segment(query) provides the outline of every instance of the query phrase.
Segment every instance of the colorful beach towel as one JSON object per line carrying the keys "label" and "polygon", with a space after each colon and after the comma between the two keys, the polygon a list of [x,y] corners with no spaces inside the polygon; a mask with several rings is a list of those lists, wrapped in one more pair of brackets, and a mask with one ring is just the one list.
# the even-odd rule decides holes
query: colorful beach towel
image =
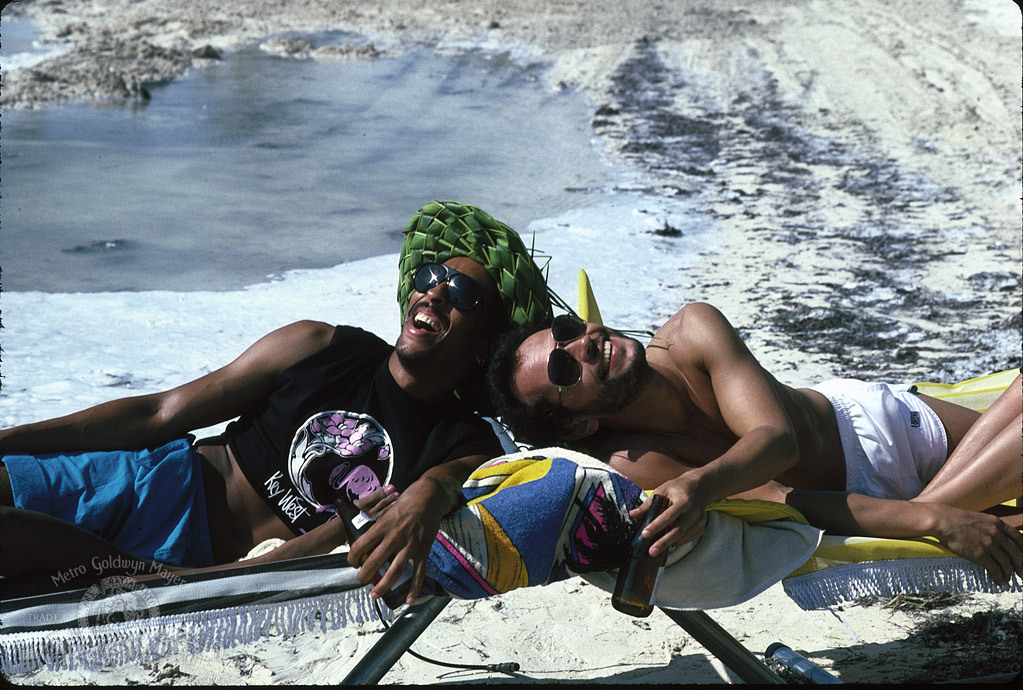
{"label": "colorful beach towel", "polygon": [[[490,462],[475,471],[463,489],[467,504],[444,519],[430,554],[427,572],[447,593],[460,598],[481,598],[523,587],[542,585],[579,575],[610,593],[636,524],[627,513],[643,501],[643,493],[637,485],[591,457],[558,447],[509,454]],[[698,610],[728,606],[755,596],[807,560],[817,545],[822,532],[801,522],[799,514],[782,505],[751,501],[721,501],[709,510],[707,533],[697,541],[672,550],[658,590],[657,605],[675,609]]]}
{"label": "colorful beach towel", "polygon": [[[374,618],[368,587],[357,580],[344,547],[334,553],[199,574],[163,577],[143,582],[116,575],[88,588],[0,602],[0,668],[4,673],[29,672],[45,665],[55,668],[103,668],[121,664],[151,662],[169,653],[226,650],[271,632],[292,634],[337,628]],[[463,598],[482,598],[522,587],[542,585],[582,574],[611,592],[615,578],[602,570],[616,568],[624,556],[634,525],[627,512],[643,500],[639,487],[591,458],[556,448],[506,455],[477,470],[462,491],[467,503],[444,520],[429,558],[429,575],[449,594]],[[820,533],[784,516],[785,507],[767,503],[767,513],[751,501],[727,508],[748,513],[747,520],[769,520],[746,527],[746,520],[715,510],[709,517],[708,536],[671,553],[658,604],[686,603],[688,608],[709,608],[722,601],[721,596],[749,598],[807,559]],[[767,527],[779,517],[797,527],[795,532]],[[762,567],[769,562],[781,562],[781,572]],[[260,546],[273,549],[279,539]]]}
{"label": "colorful beach towel", "polygon": [[503,456],[476,470],[462,489],[467,504],[444,519],[429,556],[428,574],[448,593],[460,598],[481,598],[519,588],[546,584],[594,570],[614,568],[623,560],[631,535],[628,511],[643,502],[642,492],[636,484],[604,467],[586,466],[547,451],[530,451]]}

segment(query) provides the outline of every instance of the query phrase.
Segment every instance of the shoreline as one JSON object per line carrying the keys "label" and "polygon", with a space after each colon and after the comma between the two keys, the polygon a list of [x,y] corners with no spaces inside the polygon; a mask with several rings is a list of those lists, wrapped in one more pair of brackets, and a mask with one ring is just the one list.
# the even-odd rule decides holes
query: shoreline
{"label": "shoreline", "polygon": [[[592,104],[592,129],[602,151],[634,172],[630,185],[653,199],[687,199],[697,219],[721,235],[722,248],[705,251],[684,276],[660,275],[666,293],[721,306],[765,367],[793,386],[846,375],[877,379],[953,381],[1019,365],[1021,335],[1020,132],[1020,40],[972,23],[963,3],[854,0],[838,8],[821,1],[765,0],[750,7],[725,8],[711,0],[680,3],[598,1],[549,4],[536,0],[470,2],[403,0],[337,2],[246,0],[224,7],[181,0],[40,0],[24,8],[49,36],[63,35],[73,49],[32,68],[46,75],[29,89],[4,76],[5,108],[23,97],[42,107],[68,76],[67,93],[76,103],[93,95],[132,102],[150,81],[173,79],[185,69],[201,69],[206,46],[222,52],[278,34],[341,28],[363,33],[384,56],[420,47],[449,52],[480,44],[549,61],[545,87],[581,89]],[[453,602],[413,649],[443,660],[521,661],[524,671],[516,678],[438,669],[406,656],[384,679],[385,684],[470,682],[723,683],[721,665],[660,612],[644,620],[625,618],[607,606],[607,594],[577,579],[485,600]],[[709,614],[757,655],[779,640],[849,682],[940,681],[944,650],[912,637],[918,626],[945,613],[967,617],[990,611],[1023,617],[1019,595],[975,595],[938,609],[918,611],[851,605],[832,611],[801,612],[777,585],[745,603]],[[370,623],[356,632],[272,637],[219,654],[173,656],[156,664],[97,672],[41,672],[15,680],[51,684],[337,683],[382,632]],[[102,52],[122,50],[132,42],[131,59],[107,59]],[[977,657],[997,640],[971,639]],[[667,305],[650,319],[662,320],[679,305]]]}
{"label": "shoreline", "polygon": [[[1019,342],[1023,337],[1020,222],[1019,105],[1023,100],[1018,36],[1005,36],[980,23],[966,4],[947,0],[925,10],[913,2],[852,1],[839,12],[827,3],[774,0],[743,9],[723,9],[709,0],[677,7],[639,1],[625,9],[608,0],[549,7],[538,0],[476,3],[405,0],[347,3],[342,9],[327,0],[307,0],[282,6],[269,0],[247,0],[228,9],[186,2],[43,0],[13,10],[35,19],[44,35],[69,43],[70,52],[5,79],[3,103],[44,105],[52,98],[139,99],[147,82],[172,79],[209,61],[201,56],[291,33],[339,28],[363,33],[381,56],[429,46],[440,52],[479,46],[535,57],[537,50],[548,65],[548,89],[579,88],[592,105],[594,135],[605,154],[637,171],[636,187],[653,198],[682,198],[724,238],[724,249],[690,271],[682,299],[721,306],[766,366],[801,386],[825,377],[844,376],[890,380],[960,380],[1020,365]],[[112,59],[129,39],[138,48]],[[803,353],[798,367],[792,364],[792,350]]]}

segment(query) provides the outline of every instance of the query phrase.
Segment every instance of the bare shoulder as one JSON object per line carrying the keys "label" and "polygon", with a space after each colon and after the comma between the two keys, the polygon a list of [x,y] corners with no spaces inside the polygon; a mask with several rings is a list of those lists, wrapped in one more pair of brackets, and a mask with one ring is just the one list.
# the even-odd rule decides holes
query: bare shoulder
{"label": "bare shoulder", "polygon": [[308,320],[302,320],[279,328],[262,337],[235,361],[241,363],[247,362],[252,363],[259,362],[261,366],[274,370],[281,370],[327,346],[333,337],[336,326],[323,322]]}
{"label": "bare shoulder", "polygon": [[677,367],[681,367],[701,361],[716,348],[720,347],[724,340],[730,340],[734,331],[724,315],[715,307],[707,303],[695,302],[683,306],[657,331],[649,346],[650,351],[665,350]]}
{"label": "bare shoulder", "polygon": [[321,347],[327,345],[333,337],[336,329],[334,325],[322,321],[306,320],[301,320],[282,327],[270,334],[279,334],[286,339],[302,342],[307,342],[311,345]]}
{"label": "bare shoulder", "polygon": [[728,324],[727,320],[718,308],[707,303],[695,302],[683,305],[658,331],[656,336],[673,340],[684,339],[697,339],[708,330],[714,330]]}
{"label": "bare shoulder", "polygon": [[162,415],[181,428],[181,433],[231,418],[247,410],[271,393],[278,377],[284,370],[327,345],[333,336],[334,326],[316,321],[299,321],[277,329],[263,336],[227,365],[162,395]]}

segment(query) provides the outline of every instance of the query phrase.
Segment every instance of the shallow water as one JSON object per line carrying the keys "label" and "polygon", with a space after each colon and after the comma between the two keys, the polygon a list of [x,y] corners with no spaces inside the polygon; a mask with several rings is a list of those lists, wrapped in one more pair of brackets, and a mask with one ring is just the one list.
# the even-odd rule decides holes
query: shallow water
{"label": "shallow water", "polygon": [[[80,105],[3,113],[2,237],[0,250],[5,291],[227,290],[258,282],[294,268],[318,268],[398,250],[401,228],[421,203],[436,198],[474,203],[515,228],[587,203],[585,195],[575,191],[606,184],[612,173],[590,142],[589,110],[579,94],[550,92],[538,77],[544,66],[515,64],[505,56],[476,51],[457,56],[439,56],[427,51],[370,61],[330,62],[277,58],[251,46],[169,85],[150,87],[151,100],[140,104]],[[314,44],[358,42],[358,37],[337,32],[310,38]]]}

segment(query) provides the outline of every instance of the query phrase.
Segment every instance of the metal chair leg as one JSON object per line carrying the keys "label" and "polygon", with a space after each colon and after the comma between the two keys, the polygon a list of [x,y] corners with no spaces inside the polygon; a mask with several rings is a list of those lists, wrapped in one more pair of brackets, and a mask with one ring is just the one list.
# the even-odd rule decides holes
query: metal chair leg
{"label": "metal chair leg", "polygon": [[383,635],[363,657],[342,681],[340,685],[375,685],[408,649],[433,621],[450,601],[450,597],[436,596],[409,606],[391,625]]}
{"label": "metal chair leg", "polygon": [[661,608],[666,614],[744,681],[753,684],[785,684],[784,680],[756,657],[703,611],[680,611]]}

